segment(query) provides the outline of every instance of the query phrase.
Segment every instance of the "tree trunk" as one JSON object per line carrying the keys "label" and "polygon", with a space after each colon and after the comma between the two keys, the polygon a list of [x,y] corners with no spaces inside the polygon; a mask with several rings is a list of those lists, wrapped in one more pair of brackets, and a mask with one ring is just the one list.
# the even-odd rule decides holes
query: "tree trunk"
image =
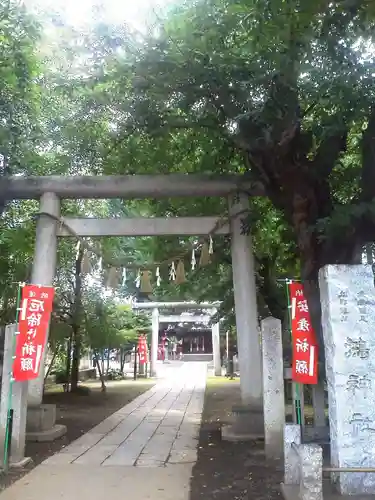
{"label": "tree trunk", "polygon": [[[308,302],[310,315],[313,328],[317,336],[320,348],[319,351],[319,369],[321,376],[324,376],[325,370],[325,362],[323,333],[321,321],[321,304],[319,284],[319,272],[325,265],[334,264],[351,264],[358,263],[360,252],[358,252],[358,245],[354,238],[350,241],[350,235],[344,234],[342,239],[331,240],[324,242],[316,230],[311,230],[322,216],[319,212],[314,214],[306,212],[304,219],[301,219],[301,214],[296,218],[299,222],[295,227],[300,254],[301,274],[301,278],[304,288],[306,298]],[[315,202],[319,205],[319,199]]]}
{"label": "tree trunk", "polygon": [[101,370],[104,375],[104,363],[105,359],[104,350],[101,350]]}
{"label": "tree trunk", "polygon": [[355,234],[351,228],[345,233],[336,238],[330,238],[330,234],[324,237],[318,232],[317,225],[321,219],[331,216],[333,212],[333,207],[328,180],[316,182],[306,176],[302,176],[295,181],[294,187],[290,186],[293,191],[288,193],[292,201],[291,206],[292,220],[300,257],[301,278],[304,288],[306,298],[308,302],[312,325],[317,336],[320,347],[319,352],[319,367],[322,375],[325,369],[324,346],[321,318],[321,306],[319,284],[319,270],[327,264],[352,264],[358,261],[359,254],[358,250],[359,246]]}
{"label": "tree trunk", "polygon": [[110,351],[108,347],[107,359],[107,363],[106,374],[108,375],[110,367]]}
{"label": "tree trunk", "polygon": [[71,381],[71,389],[70,387],[71,392],[76,392],[78,388],[79,378],[79,368],[81,353],[81,348],[80,329],[74,324],[73,331],[73,353],[72,358]]}
{"label": "tree trunk", "polygon": [[73,333],[73,330],[71,329],[70,335],[68,340],[67,343],[67,348],[66,357],[67,355],[66,364],[66,389],[68,393],[70,389],[71,374],[72,348]]}
{"label": "tree trunk", "polygon": [[73,343],[73,351],[71,377],[71,392],[77,391],[79,379],[79,368],[81,353],[81,334],[80,330],[81,314],[82,282],[81,273],[81,269],[83,254],[83,249],[81,245],[78,253],[75,265],[75,276],[74,299],[72,321]]}
{"label": "tree trunk", "polygon": [[95,350],[94,355],[94,357],[96,364],[98,368],[99,376],[101,383],[101,390],[102,392],[106,392],[106,388],[105,381],[103,374],[103,372],[100,366],[99,358],[97,353]]}
{"label": "tree trunk", "polygon": [[58,351],[58,347],[56,347],[53,354],[51,361],[45,373],[44,380],[45,381],[46,381],[50,373],[55,361],[57,354]]}
{"label": "tree trunk", "polygon": [[125,358],[126,354],[124,348],[121,348],[120,351],[120,372],[122,373],[124,372]]}

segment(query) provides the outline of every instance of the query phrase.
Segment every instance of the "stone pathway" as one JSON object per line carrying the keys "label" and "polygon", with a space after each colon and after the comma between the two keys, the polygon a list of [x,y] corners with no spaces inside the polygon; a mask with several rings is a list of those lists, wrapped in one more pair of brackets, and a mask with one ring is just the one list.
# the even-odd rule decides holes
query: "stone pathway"
{"label": "stone pathway", "polygon": [[[197,458],[197,450],[199,431],[203,407],[207,368],[206,362],[188,362],[166,370],[166,378],[160,381],[151,389],[134,400],[57,454],[48,459],[21,480],[0,495],[5,500],[20,498],[24,500],[49,500],[54,488],[60,499],[73,499],[94,500],[101,498],[99,490],[103,492],[106,481],[111,489],[111,499],[117,499],[117,492],[112,495],[112,488],[120,487],[126,476],[131,483],[132,500],[156,499],[187,499],[191,469]],[[82,497],[82,489],[74,490],[74,484],[78,483],[87,489],[86,481],[90,481],[90,487]],[[121,491],[118,498],[130,492]]]}
{"label": "stone pathway", "polygon": [[102,422],[83,436],[68,446],[60,453],[48,459],[43,463],[53,465],[63,465],[68,464],[112,466],[163,466],[169,463],[196,462],[196,450],[204,398],[206,366],[199,363],[187,363],[170,373],[171,378],[158,383],[150,390],[143,394]]}

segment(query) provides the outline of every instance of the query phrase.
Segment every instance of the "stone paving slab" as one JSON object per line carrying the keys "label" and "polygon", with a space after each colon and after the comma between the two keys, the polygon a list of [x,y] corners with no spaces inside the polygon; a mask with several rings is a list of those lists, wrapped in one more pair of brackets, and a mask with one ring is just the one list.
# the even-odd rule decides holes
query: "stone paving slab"
{"label": "stone paving slab", "polygon": [[193,465],[197,457],[198,436],[203,405],[207,365],[203,363],[179,363],[177,371],[171,366],[165,370],[166,377],[149,390],[115,413],[57,454],[49,458],[16,483],[0,494],[0,500],[50,500],[57,497],[61,500],[102,500],[107,497],[113,500],[123,500],[125,495],[133,500],[189,500],[190,482]]}
{"label": "stone paving slab", "polygon": [[61,452],[45,461],[43,465],[59,465],[66,464],[111,467],[121,466],[150,467],[168,466],[168,464],[191,463],[196,461],[199,430],[202,415],[207,369],[207,364],[188,362],[180,365],[171,376],[158,382],[153,388],[139,396],[129,404],[117,411],[86,434],[68,446]]}
{"label": "stone paving slab", "polygon": [[1,500],[49,500],[57,498],[61,500],[123,500],[127,498],[134,500],[189,500],[190,482],[192,471],[192,464],[171,465],[167,467],[149,463],[145,466],[133,467],[110,467],[79,465],[61,465],[57,467],[49,465],[41,465],[37,467],[24,477],[0,494]]}

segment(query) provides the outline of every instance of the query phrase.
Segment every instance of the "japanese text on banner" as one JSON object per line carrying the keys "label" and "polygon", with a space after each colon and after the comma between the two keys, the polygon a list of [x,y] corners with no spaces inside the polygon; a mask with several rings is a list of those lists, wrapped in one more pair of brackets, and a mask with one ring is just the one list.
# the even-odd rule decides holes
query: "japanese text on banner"
{"label": "japanese text on banner", "polygon": [[289,285],[289,291],[291,303],[292,353],[293,351],[292,362],[292,380],[299,383],[308,384],[316,384],[318,377],[318,348],[315,333],[312,327],[307,301],[305,298],[302,283],[292,282]]}
{"label": "japanese text on banner", "polygon": [[145,336],[142,335],[139,339],[138,344],[139,363],[140,365],[145,364],[147,364],[148,360],[147,351],[147,344]]}
{"label": "japanese text on banner", "polygon": [[22,289],[18,329],[18,333],[16,341],[15,359],[13,366],[13,376],[16,381],[25,381],[37,378],[40,368],[46,341],[46,336],[53,305],[54,291],[53,287],[45,287],[34,285],[25,285]]}

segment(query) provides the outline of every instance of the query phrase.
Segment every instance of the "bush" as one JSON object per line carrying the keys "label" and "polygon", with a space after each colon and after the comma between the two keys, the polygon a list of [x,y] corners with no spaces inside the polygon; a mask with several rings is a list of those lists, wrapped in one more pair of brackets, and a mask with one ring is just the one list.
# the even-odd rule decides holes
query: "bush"
{"label": "bush", "polygon": [[116,380],[124,380],[125,378],[124,374],[119,370],[117,369],[112,369],[110,370],[109,370],[106,376],[107,380],[115,381]]}
{"label": "bush", "polygon": [[68,383],[68,379],[66,375],[66,371],[65,369],[61,367],[60,369],[60,367],[51,371],[51,375],[54,375],[56,380],[56,384],[64,384]]}

